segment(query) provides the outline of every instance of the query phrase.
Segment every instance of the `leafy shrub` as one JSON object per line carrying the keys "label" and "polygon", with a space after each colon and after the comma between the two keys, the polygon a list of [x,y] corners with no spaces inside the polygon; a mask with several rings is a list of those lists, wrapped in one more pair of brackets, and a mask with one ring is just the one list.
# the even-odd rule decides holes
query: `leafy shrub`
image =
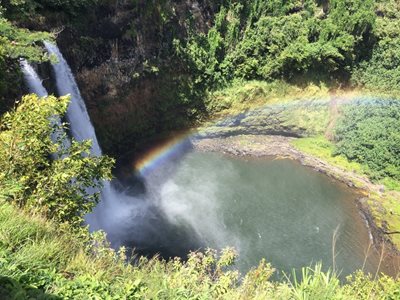
{"label": "leafy shrub", "polygon": [[[39,208],[47,217],[56,219],[61,223],[65,222],[75,225],[80,225],[83,215],[91,210],[96,203],[99,195],[92,191],[98,191],[102,180],[110,177],[111,160],[106,157],[94,157],[90,155],[90,142],[79,143],[73,140],[70,146],[64,142],[67,137],[65,131],[65,125],[54,122],[54,115],[63,115],[66,111],[69,99],[65,97],[60,98],[50,97],[40,99],[34,95],[29,95],[22,99],[15,111],[5,114],[0,122],[0,157],[4,158],[0,162],[0,187],[3,188],[11,184],[17,188],[8,196],[8,200],[16,202],[20,207]],[[56,141],[52,141],[51,136],[56,137]],[[53,134],[56,132],[64,132],[64,134]],[[54,159],[55,155],[59,158]]]}
{"label": "leafy shrub", "polygon": [[336,154],[342,154],[351,160],[367,165],[371,171],[373,179],[379,179],[389,177],[400,181],[400,103],[398,100],[384,99],[372,99],[370,100],[358,101],[345,107],[343,115],[338,122],[336,130]]}
{"label": "leafy shrub", "polygon": [[330,1],[325,10],[319,5],[321,1],[257,1],[253,1],[230,1],[220,9],[215,18],[214,26],[205,34],[192,33],[185,43],[175,41],[177,52],[187,63],[194,75],[198,86],[207,89],[217,88],[234,79],[259,79],[268,80],[284,78],[290,79],[296,76],[311,73],[325,77],[339,76],[345,79],[350,75],[353,65],[369,54],[364,50],[371,43],[370,34],[375,25],[374,1],[370,0],[365,1],[361,0],[338,0]]}
{"label": "leafy shrub", "polygon": [[371,56],[359,63],[353,72],[352,80],[355,84],[365,86],[368,88],[388,92],[400,89],[400,11],[400,7],[398,3],[390,0],[378,3],[378,12],[384,16],[377,19],[374,35],[377,41],[373,46]]}
{"label": "leafy shrub", "polygon": [[47,33],[39,32],[32,32],[28,30],[15,27],[10,22],[0,16],[0,62],[6,58],[17,59],[23,57],[31,61],[42,62],[40,61],[46,60],[46,56],[39,44],[42,40],[47,39],[51,39],[51,35]]}

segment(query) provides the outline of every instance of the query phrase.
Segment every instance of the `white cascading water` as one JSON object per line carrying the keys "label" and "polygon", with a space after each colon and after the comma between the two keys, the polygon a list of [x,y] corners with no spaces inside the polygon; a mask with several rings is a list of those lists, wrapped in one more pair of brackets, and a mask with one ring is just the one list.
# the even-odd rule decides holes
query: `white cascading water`
{"label": "white cascading water", "polygon": [[[84,101],[81,95],[73,74],[67,62],[56,45],[48,42],[44,42],[46,49],[50,55],[55,55],[58,61],[52,64],[55,76],[57,89],[59,96],[70,95],[71,97],[66,116],[69,122],[72,136],[78,141],[92,140],[92,147],[91,151],[92,155],[98,156],[102,155],[102,151],[100,147]],[[120,246],[121,241],[118,234],[123,231],[128,224],[129,220],[132,221],[133,210],[136,209],[135,215],[141,210],[134,206],[135,201],[130,197],[114,189],[109,181],[104,181],[101,196],[100,202],[91,214],[86,215],[85,219],[89,225],[91,231],[102,230],[106,232],[110,241],[114,247]]]}
{"label": "white cascading water", "polygon": [[36,94],[40,97],[44,97],[48,95],[48,94],[42,83],[42,81],[34,69],[27,61],[23,59],[23,60],[20,61],[21,68],[24,75],[24,78],[30,92]]}
{"label": "white cascading water", "polygon": [[102,152],[97,140],[94,128],[91,122],[84,102],[81,96],[80,92],[70,68],[56,45],[52,44],[48,42],[44,42],[46,48],[49,53],[55,55],[59,61],[53,64],[53,67],[55,75],[57,90],[60,96],[71,94],[71,101],[68,108],[67,114],[67,118],[69,122],[72,135],[77,141],[92,140],[92,154],[98,156],[102,155]]}
{"label": "white cascading water", "polygon": [[[24,75],[24,78],[30,93],[33,93],[40,97],[44,97],[48,96],[48,92],[43,85],[41,79],[33,67],[23,58],[20,62],[21,68]],[[62,128],[62,124],[61,120],[59,116],[53,116],[50,121],[55,125],[57,129],[51,136],[53,142],[57,142],[61,140],[62,144],[61,146],[65,149],[70,146],[70,142],[65,132]],[[53,154],[53,158],[57,158],[58,156],[57,154]]]}

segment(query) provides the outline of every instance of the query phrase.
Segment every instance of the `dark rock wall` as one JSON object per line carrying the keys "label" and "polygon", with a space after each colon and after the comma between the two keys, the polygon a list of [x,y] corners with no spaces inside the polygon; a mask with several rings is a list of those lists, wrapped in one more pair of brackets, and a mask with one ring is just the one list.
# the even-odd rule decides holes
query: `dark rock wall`
{"label": "dark rock wall", "polygon": [[[176,55],[173,43],[174,39],[184,40],[190,31],[206,33],[212,24],[213,17],[224,0],[99,0],[97,5],[79,9],[73,15],[59,9],[38,10],[27,18],[17,19],[18,26],[36,30],[53,32],[57,37],[57,43],[73,71],[86,103],[100,143],[105,153],[118,157],[135,150],[143,141],[155,136],[190,126],[194,118],[202,108],[202,101],[194,101],[191,95],[193,89],[186,66]],[[37,66],[46,86],[50,93],[56,92],[49,64]],[[26,92],[19,74],[18,89],[10,104],[4,108],[9,109],[17,98]]]}
{"label": "dark rock wall", "polygon": [[189,112],[193,109],[192,104],[182,103],[179,98],[184,89],[190,88],[185,82],[185,65],[174,55],[173,39],[185,39],[189,31],[206,32],[211,25],[212,16],[218,8],[217,1],[201,0],[169,1],[148,1],[144,0],[124,1],[110,1],[87,12],[66,24],[60,24],[55,20],[53,30],[61,31],[58,35],[57,42],[74,72],[87,106],[101,144],[106,153],[118,156],[137,147],[143,139],[172,130],[188,126],[192,119]]}

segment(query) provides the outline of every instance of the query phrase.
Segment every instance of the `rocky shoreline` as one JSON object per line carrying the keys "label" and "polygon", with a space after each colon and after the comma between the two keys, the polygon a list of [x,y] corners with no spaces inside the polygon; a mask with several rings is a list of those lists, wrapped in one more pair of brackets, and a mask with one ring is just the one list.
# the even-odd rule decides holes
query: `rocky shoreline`
{"label": "rocky shoreline", "polygon": [[379,191],[380,188],[372,183],[367,178],[331,165],[318,158],[300,151],[295,148],[290,142],[297,138],[275,135],[238,135],[234,136],[215,138],[207,138],[196,140],[193,143],[195,149],[199,151],[210,152],[218,152],[230,155],[239,156],[265,157],[270,156],[283,159],[290,159],[299,161],[303,165],[312,168],[316,171],[325,174],[334,179],[342,182],[351,187],[356,187],[366,194],[369,191]]}
{"label": "rocky shoreline", "polygon": [[247,156],[256,157],[273,157],[276,159],[290,159],[295,160],[305,166],[313,169],[347,185],[349,187],[356,189],[360,196],[356,201],[358,207],[362,216],[366,222],[371,235],[373,244],[377,250],[381,250],[383,246],[390,256],[400,256],[400,252],[383,228],[379,227],[372,214],[367,201],[371,193],[382,193],[382,187],[373,183],[366,177],[340,168],[332,165],[316,157],[300,151],[292,145],[292,141],[297,138],[277,135],[237,135],[233,136],[212,138],[204,138],[193,140],[193,146],[197,151],[208,152],[217,152],[229,155],[243,157]]}

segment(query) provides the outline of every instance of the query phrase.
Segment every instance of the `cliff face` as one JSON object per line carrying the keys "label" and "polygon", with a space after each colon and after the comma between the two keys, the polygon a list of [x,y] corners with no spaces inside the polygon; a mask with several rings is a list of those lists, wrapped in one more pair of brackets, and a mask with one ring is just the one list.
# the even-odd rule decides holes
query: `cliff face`
{"label": "cliff face", "polygon": [[188,125],[201,105],[186,102],[179,96],[183,93],[190,95],[190,83],[185,73],[185,67],[175,55],[173,43],[174,39],[183,39],[189,31],[206,32],[211,25],[212,16],[218,8],[217,1],[202,0],[162,1],[150,1],[142,0],[132,1],[121,0],[105,5],[101,5],[77,18],[79,22],[73,21],[65,26],[53,16],[53,24],[61,23],[53,28],[60,31],[57,41],[75,74],[101,144],[105,152],[115,155],[119,155],[132,150],[145,139],[161,133]]}

